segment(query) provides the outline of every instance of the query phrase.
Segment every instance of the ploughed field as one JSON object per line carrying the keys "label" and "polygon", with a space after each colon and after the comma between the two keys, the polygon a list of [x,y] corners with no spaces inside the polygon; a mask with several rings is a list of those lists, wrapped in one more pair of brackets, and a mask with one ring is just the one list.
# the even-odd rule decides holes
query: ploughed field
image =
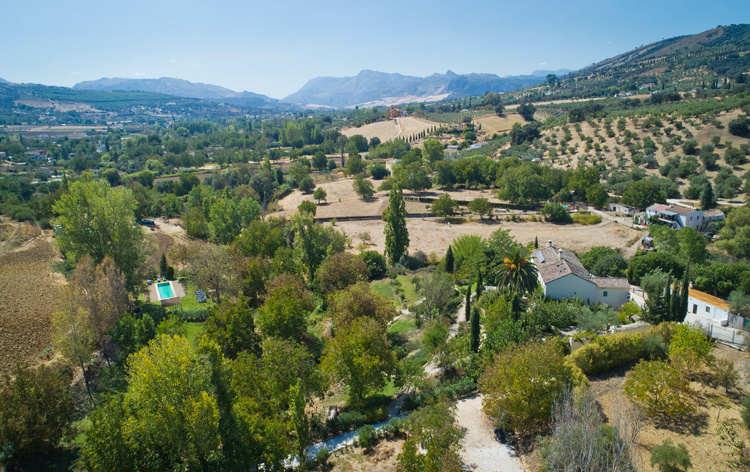
{"label": "ploughed field", "polygon": [[0,227],[0,372],[10,371],[17,363],[33,363],[44,350],[51,345],[51,314],[57,308],[61,285],[59,277],[52,274],[50,265],[58,256],[51,242],[51,237],[47,237],[36,224],[22,223],[2,223]]}

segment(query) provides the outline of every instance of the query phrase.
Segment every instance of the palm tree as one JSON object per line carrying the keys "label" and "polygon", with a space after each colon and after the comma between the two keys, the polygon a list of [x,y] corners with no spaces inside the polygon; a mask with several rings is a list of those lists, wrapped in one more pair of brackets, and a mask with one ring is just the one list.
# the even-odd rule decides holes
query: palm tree
{"label": "palm tree", "polygon": [[501,262],[494,267],[493,272],[496,285],[506,287],[521,294],[530,293],[535,289],[538,284],[537,276],[538,272],[536,266],[531,260],[531,255],[528,249],[520,245],[510,245],[503,250],[498,258]]}

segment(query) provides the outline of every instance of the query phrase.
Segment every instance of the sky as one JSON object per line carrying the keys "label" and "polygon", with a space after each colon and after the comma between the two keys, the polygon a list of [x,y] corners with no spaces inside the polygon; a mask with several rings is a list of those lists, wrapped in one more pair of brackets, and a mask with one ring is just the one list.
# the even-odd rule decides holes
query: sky
{"label": "sky", "polygon": [[0,33],[0,77],[13,82],[65,86],[106,77],[139,78],[172,77],[283,98],[318,76],[352,76],[365,69],[423,77],[435,73],[493,73],[501,76],[528,74],[535,70],[578,69],[646,44],[675,36],[694,34],[722,25],[750,23],[750,0],[705,1],[687,0],[586,0],[578,1],[542,0],[409,1],[377,0],[316,1],[192,0],[129,0],[125,2],[74,0],[3,0]]}

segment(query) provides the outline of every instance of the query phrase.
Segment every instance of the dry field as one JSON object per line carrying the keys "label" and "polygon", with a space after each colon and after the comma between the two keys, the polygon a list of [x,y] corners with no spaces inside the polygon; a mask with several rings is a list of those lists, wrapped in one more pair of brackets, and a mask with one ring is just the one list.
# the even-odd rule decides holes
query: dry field
{"label": "dry field", "polygon": [[525,120],[518,114],[509,114],[502,117],[495,115],[489,115],[478,118],[474,120],[474,124],[481,124],[481,131],[485,133],[489,138],[495,133],[500,134],[504,132],[509,132],[515,123],[525,124]]}
{"label": "dry field", "polygon": [[441,124],[414,117],[407,117],[405,118],[400,118],[373,123],[357,128],[348,128],[341,131],[341,133],[349,137],[359,134],[363,136],[369,140],[374,137],[378,137],[383,142],[396,138],[398,136],[408,136],[415,135],[424,130],[429,129],[435,126],[439,126]]}
{"label": "dry field", "polygon": [[51,263],[59,258],[57,251],[53,248],[51,236],[42,232],[36,224],[22,223],[0,223],[0,354],[0,372],[10,371],[17,363],[31,363],[38,360],[37,356],[50,346],[51,330],[50,317],[58,305],[59,290],[64,280],[59,275],[51,273]]}
{"label": "dry field", "polygon": [[399,134],[400,128],[395,120],[387,120],[383,121],[365,125],[358,128],[348,128],[341,131],[345,136],[350,137],[358,134],[364,136],[368,141],[374,137],[378,137],[383,142],[393,139]]}
{"label": "dry field", "polygon": [[[607,246],[614,249],[621,248],[625,258],[632,257],[637,249],[639,240],[641,236],[640,232],[610,221],[591,226],[571,225],[556,225],[548,223],[482,222],[475,221],[462,224],[449,224],[438,218],[412,219],[406,220],[410,238],[409,252],[420,250],[427,254],[434,253],[441,257],[454,239],[460,236],[475,234],[486,237],[498,229],[506,229],[522,244],[533,243],[536,236],[542,242],[552,239],[555,246],[562,247],[580,252],[584,252],[595,246]],[[378,219],[370,221],[356,221],[338,222],[336,226],[344,230],[347,236],[352,239],[354,244],[359,244],[361,235],[366,231],[371,235],[373,245],[369,248],[383,252],[385,243],[384,222]]]}

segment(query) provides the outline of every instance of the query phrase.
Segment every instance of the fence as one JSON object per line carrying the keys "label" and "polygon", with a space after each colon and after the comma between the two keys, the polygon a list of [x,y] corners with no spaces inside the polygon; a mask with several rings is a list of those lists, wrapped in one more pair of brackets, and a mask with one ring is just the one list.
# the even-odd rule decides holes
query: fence
{"label": "fence", "polygon": [[710,324],[707,331],[709,336],[715,339],[737,345],[741,345],[745,344],[746,340],[744,333],[734,329],[717,326]]}

